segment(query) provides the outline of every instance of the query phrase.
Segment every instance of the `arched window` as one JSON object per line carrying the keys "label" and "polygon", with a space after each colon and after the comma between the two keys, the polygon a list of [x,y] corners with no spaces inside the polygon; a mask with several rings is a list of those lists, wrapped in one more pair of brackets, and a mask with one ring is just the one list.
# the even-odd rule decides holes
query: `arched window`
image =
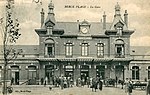
{"label": "arched window", "polygon": [[53,40],[49,38],[45,40],[45,56],[50,57],[54,57],[54,53],[55,49],[54,46],[55,44]]}
{"label": "arched window", "polygon": [[115,57],[120,58],[125,57],[125,47],[124,49],[125,45],[124,47],[124,41],[120,39],[118,39],[117,41],[116,39],[115,46]]}
{"label": "arched window", "polygon": [[132,69],[132,79],[135,80],[139,80],[139,67],[137,66],[133,66]]}
{"label": "arched window", "polygon": [[148,79],[150,79],[150,66],[148,66]]}

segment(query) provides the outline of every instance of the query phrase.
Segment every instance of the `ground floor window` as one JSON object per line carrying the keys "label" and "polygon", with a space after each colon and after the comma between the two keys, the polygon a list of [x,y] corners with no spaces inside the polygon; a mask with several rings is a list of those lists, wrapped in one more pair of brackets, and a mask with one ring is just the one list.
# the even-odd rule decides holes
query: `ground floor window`
{"label": "ground floor window", "polygon": [[150,79],[150,66],[148,66],[148,79]]}
{"label": "ground floor window", "polygon": [[2,79],[2,73],[0,69],[0,83]]}
{"label": "ground floor window", "polygon": [[74,73],[74,69],[73,66],[69,65],[66,65],[65,68],[65,77],[72,78],[73,78]]}
{"label": "ground floor window", "polygon": [[139,67],[137,66],[133,66],[132,69],[132,79],[135,80],[139,80]]}

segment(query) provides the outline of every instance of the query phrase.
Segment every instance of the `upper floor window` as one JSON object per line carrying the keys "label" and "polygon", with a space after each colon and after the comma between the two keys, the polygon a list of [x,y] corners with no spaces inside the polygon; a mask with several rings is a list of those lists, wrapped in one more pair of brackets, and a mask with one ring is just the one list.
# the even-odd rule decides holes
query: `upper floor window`
{"label": "upper floor window", "polygon": [[98,43],[97,46],[97,56],[100,57],[104,57],[104,44],[102,43]]}
{"label": "upper floor window", "polygon": [[82,43],[81,46],[81,56],[88,56],[88,43]]}
{"label": "upper floor window", "polygon": [[125,53],[124,44],[123,40],[119,39],[120,40],[116,40],[115,47],[115,57],[120,57],[118,58],[122,57],[125,57]]}
{"label": "upper floor window", "polygon": [[66,50],[66,56],[72,56],[73,54],[73,44],[71,43],[66,43],[65,52]]}
{"label": "upper floor window", "polygon": [[45,42],[45,56],[50,57],[54,57],[54,52],[55,50],[54,45],[54,41],[51,39],[47,39]]}

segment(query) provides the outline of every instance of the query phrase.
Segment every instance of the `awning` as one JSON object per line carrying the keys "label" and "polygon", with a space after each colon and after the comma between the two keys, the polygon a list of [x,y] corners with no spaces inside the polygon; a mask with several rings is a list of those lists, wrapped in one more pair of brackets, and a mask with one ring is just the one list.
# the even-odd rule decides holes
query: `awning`
{"label": "awning", "polygon": [[132,61],[129,63],[134,64],[139,64],[137,63],[142,64],[150,64],[150,61]]}
{"label": "awning", "polygon": [[113,61],[130,61],[134,59],[131,58],[113,58]]}
{"label": "awning", "polygon": [[76,61],[76,58],[57,58],[57,60],[62,61]]}
{"label": "awning", "polygon": [[[9,63],[40,63],[37,61],[25,60],[17,60],[13,61],[9,61]],[[0,61],[0,63],[4,63],[4,61]]]}
{"label": "awning", "polygon": [[98,61],[106,62],[111,61],[113,60],[110,58],[96,58],[93,60],[97,62]]}
{"label": "awning", "polygon": [[77,58],[77,61],[94,61],[94,59],[90,57],[88,58],[89,57],[83,58],[85,57],[81,58]]}
{"label": "awning", "polygon": [[59,61],[55,58],[39,58],[36,60],[43,61]]}

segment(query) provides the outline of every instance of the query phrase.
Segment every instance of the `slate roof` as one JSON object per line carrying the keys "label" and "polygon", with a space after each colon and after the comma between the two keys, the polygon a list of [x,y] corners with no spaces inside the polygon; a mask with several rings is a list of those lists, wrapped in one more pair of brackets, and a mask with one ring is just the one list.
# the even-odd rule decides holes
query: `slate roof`
{"label": "slate roof", "polygon": [[150,46],[131,46],[130,49],[130,54],[133,55],[150,55]]}
{"label": "slate roof", "polygon": [[[24,51],[20,54],[38,54],[39,46],[37,45],[15,45],[13,46],[15,50],[20,49],[22,49]],[[1,52],[0,52],[1,55],[3,53]],[[2,47],[1,45],[0,48]]]}
{"label": "slate roof", "polygon": [[[83,22],[57,22],[57,24],[58,28],[63,29],[64,29],[64,35],[75,35],[79,34],[79,24]],[[89,22],[90,26],[90,34],[93,35],[105,35],[104,31],[103,30],[103,23],[101,22]],[[106,25],[106,29],[110,29],[111,23],[107,23]]]}

